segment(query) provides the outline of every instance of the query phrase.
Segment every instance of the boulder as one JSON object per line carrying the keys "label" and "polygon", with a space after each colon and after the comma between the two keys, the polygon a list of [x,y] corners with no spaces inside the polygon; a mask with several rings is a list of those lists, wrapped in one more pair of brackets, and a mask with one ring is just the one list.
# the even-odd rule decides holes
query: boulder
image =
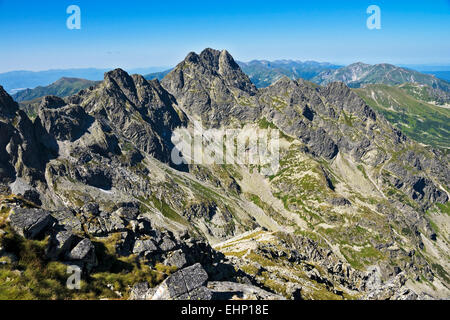
{"label": "boulder", "polygon": [[191,291],[205,284],[208,279],[208,275],[201,265],[198,263],[194,265],[181,270],[184,277],[184,280],[186,284],[188,291]]}
{"label": "boulder", "polygon": [[174,266],[178,268],[176,269],[181,269],[187,265],[187,261],[185,253],[180,249],[171,253],[166,259],[164,262],[164,264],[170,266]]}
{"label": "boulder", "polygon": [[75,215],[71,210],[60,210],[62,211],[58,211],[52,212],[52,216],[57,220],[58,225],[63,226],[68,230],[81,231],[83,230],[81,221]]}
{"label": "boulder", "polygon": [[168,236],[164,236],[164,237],[160,245],[159,244],[160,249],[164,252],[172,251],[175,250],[177,246],[175,242],[171,240]]}
{"label": "boulder", "polygon": [[149,253],[151,253],[159,250],[152,240],[137,240],[134,245],[133,249],[133,253],[136,254],[140,254],[144,252]]}
{"label": "boulder", "polygon": [[95,247],[89,239],[83,239],[71,250],[67,257],[70,261],[78,261],[82,263],[85,268],[89,271],[93,267],[97,265],[97,261],[95,253]]}
{"label": "boulder", "polygon": [[169,277],[158,287],[151,300],[210,300],[212,297],[210,290],[205,286],[208,279],[208,275],[201,265],[198,263],[196,264],[178,271]]}
{"label": "boulder", "polygon": [[150,288],[149,284],[146,282],[142,282],[133,286],[131,290],[129,300],[147,300],[152,297],[153,293],[154,295],[155,290],[154,288]]}
{"label": "boulder", "polygon": [[34,239],[41,235],[54,223],[54,219],[49,212],[41,209],[34,209],[16,208],[10,216],[10,224],[14,231],[26,238],[30,239]]}

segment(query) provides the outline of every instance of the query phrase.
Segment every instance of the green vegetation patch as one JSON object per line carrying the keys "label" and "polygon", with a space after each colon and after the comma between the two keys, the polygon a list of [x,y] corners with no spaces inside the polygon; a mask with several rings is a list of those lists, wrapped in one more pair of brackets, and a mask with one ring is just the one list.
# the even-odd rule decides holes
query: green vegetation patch
{"label": "green vegetation patch", "polygon": [[0,266],[0,300],[46,300],[111,299],[127,299],[129,295],[129,288],[138,282],[147,281],[152,287],[160,283],[170,274],[174,272],[176,268],[157,265],[152,269],[146,264],[139,262],[135,256],[117,258],[115,251],[115,241],[117,235],[112,236],[106,240],[100,241],[93,241],[99,264],[89,276],[82,275],[81,290],[69,290],[66,285],[68,277],[66,264],[45,260],[45,253],[48,243],[48,238],[40,241],[25,239],[6,227],[7,233],[1,237],[1,246],[17,257],[17,261]]}

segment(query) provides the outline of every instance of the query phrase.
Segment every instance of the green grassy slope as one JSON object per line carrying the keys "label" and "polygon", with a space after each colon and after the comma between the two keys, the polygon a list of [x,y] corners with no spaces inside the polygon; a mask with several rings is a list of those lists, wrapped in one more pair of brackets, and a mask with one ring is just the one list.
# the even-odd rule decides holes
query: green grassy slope
{"label": "green grassy slope", "polygon": [[419,142],[436,147],[446,149],[450,148],[450,109],[436,106],[418,99],[419,95],[414,96],[410,95],[405,87],[398,86],[378,85],[369,85],[364,88],[355,89],[355,92],[363,98],[367,104],[384,115],[388,120],[410,137]]}

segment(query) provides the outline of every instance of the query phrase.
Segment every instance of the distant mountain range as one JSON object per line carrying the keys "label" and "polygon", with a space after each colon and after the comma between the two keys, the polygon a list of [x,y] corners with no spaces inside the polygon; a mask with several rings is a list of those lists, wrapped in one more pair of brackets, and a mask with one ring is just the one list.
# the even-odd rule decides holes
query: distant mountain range
{"label": "distant mountain range", "polygon": [[[268,87],[284,77],[294,80],[299,78],[308,79],[316,84],[325,85],[338,81],[343,82],[355,90],[371,107],[380,112],[393,124],[400,129],[410,137],[424,144],[445,149],[450,148],[450,142],[446,137],[450,129],[450,109],[441,108],[450,106],[450,84],[446,81],[429,74],[421,73],[414,70],[387,64],[372,65],[361,63],[352,64],[346,67],[341,67],[328,63],[322,63],[311,61],[304,62],[289,60],[270,61],[260,60],[255,60],[250,62],[237,62],[242,71],[247,75],[256,87]],[[13,99],[18,102],[23,110],[32,118],[36,117],[42,98],[51,95],[63,98],[77,93],[81,90],[97,85],[98,81],[64,77],[49,85],[20,91],[12,95]],[[162,81],[173,69],[150,73],[143,77],[148,80],[156,79]],[[95,77],[95,72],[100,72],[100,68],[87,71],[91,77]],[[429,71],[435,73],[446,73],[443,71]]]}
{"label": "distant mountain range", "polygon": [[[290,60],[279,60],[275,61],[259,60],[255,60],[248,62],[244,62],[236,61],[242,71],[248,75],[250,79],[256,87],[261,88],[267,87],[283,77],[287,77],[293,80],[301,78],[308,80],[316,76],[323,71],[334,70],[340,68],[341,66],[313,61],[305,61],[305,62]],[[161,72],[152,73],[145,76],[146,80],[151,80],[156,79],[161,80],[173,69],[171,69]]]}
{"label": "distant mountain range", "polygon": [[72,95],[78,93],[80,90],[88,88],[97,84],[99,82],[84,79],[74,78],[66,78],[64,77],[55,82],[48,86],[43,87],[39,86],[33,89],[26,89],[18,92],[13,95],[12,96],[15,101],[20,102],[32,100],[38,98],[49,95],[52,95],[60,97],[64,97]]}
{"label": "distant mountain range", "polygon": [[[260,88],[269,86],[285,76],[291,79],[307,79],[319,84],[323,84],[335,81],[343,81],[354,88],[366,83],[381,83],[397,85],[412,79],[419,83],[424,83],[423,79],[425,74],[425,84],[431,85],[442,80],[450,81],[450,66],[435,67],[431,66],[412,66],[402,68],[387,64],[371,65],[360,63],[353,64],[345,67],[325,62],[284,60],[269,61],[265,60],[255,60],[248,62],[236,62],[256,86]],[[0,74],[0,82],[6,91],[13,94],[26,89],[32,89],[40,86],[45,87],[62,78],[76,78],[94,81],[102,80],[104,75],[109,69],[87,68],[83,69],[69,69],[51,70],[35,72],[31,71],[14,71]],[[148,80],[156,79],[161,80],[173,69],[166,67],[133,68],[126,71],[132,74],[142,74]],[[380,79],[379,76],[390,72],[395,69],[394,74],[389,76],[385,79]],[[372,78],[363,76],[370,73]],[[438,80],[432,79],[431,75],[435,76]],[[359,79],[352,79],[355,75]],[[448,83],[444,86],[448,87]]]}
{"label": "distant mountain range", "polygon": [[151,73],[144,76],[145,79],[148,80],[155,80],[153,79],[161,80],[168,74],[173,70],[171,69],[170,69],[160,72]]}
{"label": "distant mountain range", "polygon": [[[0,82],[6,91],[13,94],[21,90],[29,88],[35,88],[39,86],[46,86],[64,77],[69,78],[80,78],[95,81],[102,80],[104,77],[104,73],[109,71],[110,69],[85,68],[83,69],[59,69],[43,71],[13,71],[0,74]],[[148,68],[142,68],[126,70],[132,74],[134,73],[143,74],[165,70],[167,68],[161,67],[150,67]]]}
{"label": "distant mountain range", "polygon": [[258,87],[266,87],[274,83],[278,80],[285,76],[293,80],[301,78],[308,80],[313,78],[322,72],[327,71],[332,71],[341,68],[341,66],[335,65],[328,63],[322,63],[314,61],[305,61],[305,62],[289,60],[268,61],[264,60],[255,60],[247,63],[243,62],[237,62],[240,67],[241,67],[242,71],[248,75],[253,83]]}
{"label": "distant mountain range", "polygon": [[424,71],[423,73],[434,75],[435,77],[448,81],[450,81],[450,71]]}
{"label": "distant mountain range", "polygon": [[428,85],[433,88],[445,91],[450,93],[450,83],[444,80],[439,79],[432,75],[426,74],[410,69],[403,68],[388,64],[382,64],[372,65],[359,62],[336,70],[330,70],[322,72],[310,80],[321,85],[326,85],[333,82],[340,81],[353,88],[358,88],[368,84],[376,84],[399,85],[407,82]]}

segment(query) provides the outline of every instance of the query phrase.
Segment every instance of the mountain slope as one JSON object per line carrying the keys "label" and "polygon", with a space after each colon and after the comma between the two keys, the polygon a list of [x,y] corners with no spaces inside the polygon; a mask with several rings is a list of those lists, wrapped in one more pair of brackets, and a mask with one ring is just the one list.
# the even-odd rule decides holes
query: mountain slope
{"label": "mountain slope", "polygon": [[84,79],[74,78],[62,78],[57,81],[45,87],[40,86],[33,89],[27,89],[16,93],[12,96],[15,101],[20,102],[33,100],[37,98],[43,97],[48,95],[52,95],[60,97],[64,97],[72,95],[78,93],[80,90],[88,88],[97,84],[99,82]]}
{"label": "mountain slope", "polygon": [[430,75],[421,73],[413,70],[398,67],[388,64],[384,64],[370,65],[362,63],[355,63],[340,69],[332,71],[325,71],[312,79],[313,82],[324,85],[337,81],[340,81],[345,83],[352,88],[358,88],[366,84],[376,84],[399,85],[407,82],[427,85],[435,89],[441,90],[446,92],[450,92],[450,83]]}
{"label": "mountain slope", "polygon": [[420,87],[409,84],[402,85],[395,87],[380,84],[378,85],[368,85],[363,88],[355,90],[366,102],[370,106],[381,113],[400,130],[412,138],[422,143],[446,149],[450,148],[450,109],[442,108],[424,101],[431,99],[427,92],[422,91],[423,87]]}
{"label": "mountain slope", "polygon": [[[281,79],[267,88],[257,89],[227,51],[206,49],[199,54],[191,53],[160,82],[117,70],[107,73],[102,83],[65,99],[50,96],[43,99],[36,119],[32,123],[6,93],[0,89],[0,131],[1,165],[2,205],[0,226],[5,232],[0,237],[7,252],[15,250],[10,241],[35,241],[38,233],[49,236],[48,258],[44,252],[39,263],[47,265],[53,251],[60,252],[57,261],[68,259],[81,265],[102,298],[115,294],[102,279],[118,279],[115,289],[124,297],[131,296],[129,286],[145,281],[144,298],[159,297],[155,287],[170,274],[167,267],[182,269],[181,276],[202,264],[207,274],[201,272],[200,291],[187,292],[195,297],[211,298],[216,291],[263,292],[264,296],[313,299],[390,299],[449,298],[449,198],[450,172],[448,156],[422,146],[404,135],[341,82],[321,87],[302,80]],[[279,169],[269,174],[262,163],[189,163],[180,166],[173,163],[173,152],[185,152],[171,139],[179,132],[192,132],[199,123],[206,129],[220,129],[280,131]],[[75,235],[74,243],[58,246],[64,238],[59,228]],[[179,272],[157,289],[160,293],[179,276]],[[11,262],[2,267],[12,276],[16,263]],[[37,216],[38,220],[29,228],[21,223]],[[45,211],[21,210],[20,206],[36,206]],[[132,271],[132,279],[123,277],[125,265]],[[225,149],[219,143],[214,152]],[[49,226],[49,218],[57,227]]]}

